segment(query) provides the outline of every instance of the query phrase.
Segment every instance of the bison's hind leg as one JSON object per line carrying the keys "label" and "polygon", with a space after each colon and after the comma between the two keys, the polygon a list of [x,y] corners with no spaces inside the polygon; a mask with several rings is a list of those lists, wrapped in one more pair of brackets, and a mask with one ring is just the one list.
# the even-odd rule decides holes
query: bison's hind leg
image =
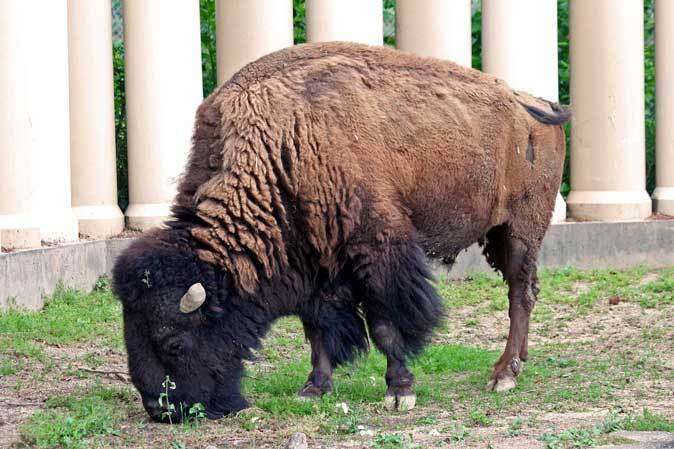
{"label": "bison's hind leg", "polygon": [[495,365],[491,379],[487,385],[488,390],[500,392],[510,390],[516,386],[516,378],[520,373],[528,356],[528,336],[530,315],[534,307],[538,291],[538,282],[536,264],[537,256],[542,236],[528,236],[518,235],[517,231],[508,223],[491,229],[487,234],[484,244],[484,252],[489,263],[503,274],[508,286],[510,328],[507,343],[504,352]]}
{"label": "bison's hind leg", "polygon": [[299,395],[305,397],[320,396],[332,391],[332,371],[336,366],[351,362],[360,354],[368,351],[368,340],[363,319],[358,309],[351,299],[351,293],[345,291],[338,295],[322,296],[311,303],[301,312],[300,317],[304,327],[305,335],[311,346],[311,354],[312,370],[303,388],[299,391]]}
{"label": "bison's hind leg", "polygon": [[362,281],[364,300],[364,310],[370,334],[377,348],[387,356],[386,380],[388,388],[384,405],[389,409],[408,410],[415,406],[416,397],[412,388],[414,377],[405,364],[409,357],[419,354],[429,340],[432,332],[439,323],[443,315],[442,301],[430,282],[431,274],[427,261],[420,247],[414,242],[395,242],[363,255],[357,275]]}

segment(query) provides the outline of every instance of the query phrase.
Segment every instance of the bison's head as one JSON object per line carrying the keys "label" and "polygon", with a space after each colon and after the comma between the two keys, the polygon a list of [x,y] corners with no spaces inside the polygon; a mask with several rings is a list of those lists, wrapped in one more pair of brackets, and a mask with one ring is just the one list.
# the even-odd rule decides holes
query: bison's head
{"label": "bison's head", "polygon": [[[141,395],[144,407],[153,419],[160,421],[178,421],[186,416],[193,405],[201,404],[205,407],[207,416],[214,419],[245,408],[247,404],[240,392],[240,380],[243,368],[242,361],[259,339],[256,324],[262,321],[258,310],[249,310],[253,301],[241,301],[230,287],[228,276],[214,267],[201,261],[194,252],[153,237],[144,237],[131,245],[117,260],[113,273],[114,290],[124,306],[124,333],[131,379]],[[167,401],[176,406],[174,411],[168,410]],[[164,381],[168,375],[171,382],[168,386]],[[246,315],[257,315],[251,321]]]}

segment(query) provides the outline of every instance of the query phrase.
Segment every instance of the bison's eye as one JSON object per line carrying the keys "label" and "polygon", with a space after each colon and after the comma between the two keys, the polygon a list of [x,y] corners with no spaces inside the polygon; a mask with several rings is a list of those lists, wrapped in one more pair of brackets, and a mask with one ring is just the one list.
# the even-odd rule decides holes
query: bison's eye
{"label": "bison's eye", "polygon": [[179,354],[183,348],[183,343],[180,339],[176,338],[167,339],[164,343],[164,349],[168,354],[175,355]]}

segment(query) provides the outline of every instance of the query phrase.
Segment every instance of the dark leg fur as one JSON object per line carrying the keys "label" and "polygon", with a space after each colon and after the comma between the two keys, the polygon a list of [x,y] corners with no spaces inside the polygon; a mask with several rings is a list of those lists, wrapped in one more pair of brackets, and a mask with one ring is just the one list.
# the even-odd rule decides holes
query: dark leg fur
{"label": "dark leg fur", "polygon": [[333,367],[328,354],[324,347],[322,334],[320,330],[308,324],[304,323],[304,327],[305,335],[309,341],[311,346],[311,356],[312,370],[308,377],[307,381],[298,394],[303,397],[310,397],[321,396],[324,394],[332,392],[332,371]]}
{"label": "dark leg fur", "polygon": [[492,391],[506,391],[515,387],[516,383],[515,379],[522,370],[522,362],[528,358],[528,335],[530,314],[534,307],[538,290],[538,281],[536,269],[536,258],[538,247],[528,247],[523,240],[511,234],[507,225],[503,225],[493,229],[488,233],[484,252],[491,265],[502,273],[509,286],[509,307],[510,329],[507,343],[504,352],[496,364],[490,381],[487,386]]}
{"label": "dark leg fur", "polygon": [[439,323],[443,315],[442,301],[430,283],[431,274],[425,257],[419,246],[410,242],[387,245],[375,258],[370,253],[360,261],[357,273],[362,282],[364,291],[364,310],[370,334],[377,348],[387,356],[388,366],[386,376],[388,388],[385,406],[402,410],[414,408],[415,396],[412,388],[414,377],[406,366],[406,358],[419,354],[429,339],[432,331]]}
{"label": "dark leg fur", "polygon": [[303,323],[306,337],[310,342],[312,353],[312,370],[305,385],[298,393],[302,396],[318,396],[332,391],[332,369],[339,365],[351,362],[360,354],[368,350],[368,340],[363,319],[353,301],[350,289],[344,287],[328,294],[322,295],[305,310],[300,315]]}

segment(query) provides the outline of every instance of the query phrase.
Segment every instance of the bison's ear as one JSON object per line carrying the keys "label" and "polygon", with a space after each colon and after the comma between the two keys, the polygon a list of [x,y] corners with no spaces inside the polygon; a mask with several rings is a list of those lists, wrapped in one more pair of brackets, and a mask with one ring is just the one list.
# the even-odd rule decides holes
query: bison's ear
{"label": "bison's ear", "polygon": [[225,313],[227,307],[227,303],[230,299],[231,291],[230,292],[231,282],[227,274],[211,268],[208,272],[210,279],[213,279],[213,292],[209,290],[204,303],[200,309],[203,314],[211,318],[221,318]]}

